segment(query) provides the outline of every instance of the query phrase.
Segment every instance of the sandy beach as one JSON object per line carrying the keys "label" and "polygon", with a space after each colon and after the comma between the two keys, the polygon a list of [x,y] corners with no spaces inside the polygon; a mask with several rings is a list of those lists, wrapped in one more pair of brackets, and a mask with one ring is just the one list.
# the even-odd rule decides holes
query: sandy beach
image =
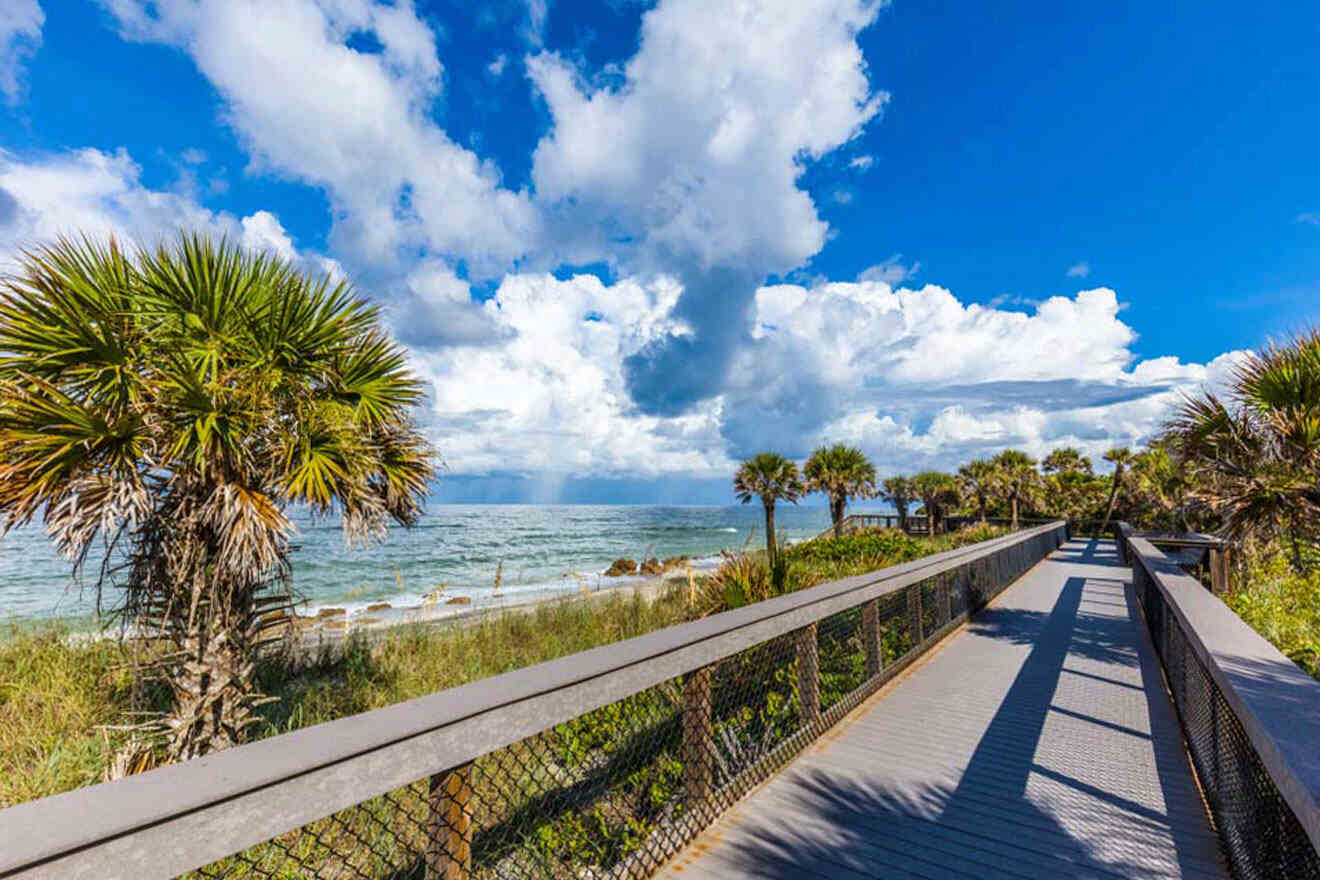
{"label": "sandy beach", "polygon": [[[508,612],[529,612],[550,603],[592,601],[635,594],[650,601],[673,589],[687,589],[689,570],[680,568],[657,575],[647,576],[638,575],[598,579],[596,588],[585,588],[575,593],[514,594],[501,601],[499,597],[477,605],[467,602],[441,599],[412,606],[368,607],[356,613],[334,613],[337,609],[322,609],[317,616],[297,616],[294,621],[296,650],[313,652],[340,644],[350,635],[361,635],[371,640],[383,639],[391,630],[404,626],[440,627],[473,623]],[[690,570],[693,578],[713,570],[714,564],[692,565]]]}

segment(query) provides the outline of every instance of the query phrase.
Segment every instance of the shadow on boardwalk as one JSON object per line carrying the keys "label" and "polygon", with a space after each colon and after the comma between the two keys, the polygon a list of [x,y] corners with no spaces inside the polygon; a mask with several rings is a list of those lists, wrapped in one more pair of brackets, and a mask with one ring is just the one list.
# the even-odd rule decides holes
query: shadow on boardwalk
{"label": "shadow on boardwalk", "polygon": [[[740,877],[908,877],[1223,876],[1203,815],[1188,817],[1188,771],[1181,754],[1180,738],[1153,656],[1137,646],[1139,618],[1111,548],[1073,541],[1050,559],[1089,566],[1081,575],[1067,577],[1050,612],[998,606],[984,611],[969,628],[972,635],[1032,648],[955,782],[930,779],[888,763],[869,774],[864,763],[848,774],[808,762],[761,792],[781,821],[769,825],[744,822],[729,836],[726,863],[736,864]],[[1123,785],[1100,786],[1069,771],[1086,763],[1086,738],[1043,736],[1052,713],[1111,746],[1154,752],[1156,795],[1130,798]],[[1062,680],[1071,675],[1090,677],[1087,686],[1144,691],[1150,732],[1093,714],[1074,702],[1066,707],[1054,704]],[[916,753],[922,753],[922,726],[935,720],[912,718]],[[864,756],[880,765],[883,751]],[[1110,578],[1098,567],[1115,567]]]}

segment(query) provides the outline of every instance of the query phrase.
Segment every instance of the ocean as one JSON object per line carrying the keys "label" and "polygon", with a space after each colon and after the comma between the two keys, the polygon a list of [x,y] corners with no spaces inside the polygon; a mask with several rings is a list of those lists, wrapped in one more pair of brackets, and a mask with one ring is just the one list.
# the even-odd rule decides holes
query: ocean
{"label": "ocean", "polygon": [[[763,546],[763,512],[759,503],[724,507],[589,505],[434,505],[413,529],[392,528],[384,544],[346,548],[337,519],[314,520],[307,516],[294,516],[299,531],[292,562],[293,582],[302,613],[311,614],[328,607],[344,608],[351,614],[384,601],[396,607],[415,606],[439,587],[442,600],[467,596],[472,606],[511,603],[627,583],[627,579],[603,577],[602,572],[617,558],[689,556],[697,569],[713,567],[721,551]],[[87,620],[95,616],[94,595],[70,582],[69,564],[56,554],[38,524],[0,536],[0,621],[24,622],[52,618]],[[777,508],[776,523],[781,539],[798,541],[818,534],[830,524],[826,507],[784,505]],[[497,570],[502,584],[495,589]]]}

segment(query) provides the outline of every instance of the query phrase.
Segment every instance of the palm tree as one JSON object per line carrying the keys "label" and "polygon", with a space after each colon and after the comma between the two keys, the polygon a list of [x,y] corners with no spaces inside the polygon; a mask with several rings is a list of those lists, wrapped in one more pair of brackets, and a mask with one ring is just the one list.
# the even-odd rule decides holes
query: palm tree
{"label": "palm tree", "polygon": [[884,480],[880,488],[879,497],[893,506],[898,516],[900,529],[907,531],[907,523],[908,509],[914,497],[913,489],[909,479],[900,475],[895,475]]}
{"label": "palm tree", "polygon": [[1005,450],[994,457],[991,461],[994,468],[994,484],[1000,496],[1009,504],[1011,511],[1011,528],[1015,529],[1019,527],[1020,506],[1024,501],[1028,502],[1033,498],[1035,489],[1039,481],[1035,460],[1023,452],[1016,450]]}
{"label": "palm tree", "polygon": [[252,676],[257,648],[287,629],[291,524],[285,512],[290,504],[304,504],[322,515],[338,509],[350,539],[382,535],[389,520],[414,523],[434,468],[434,452],[408,415],[423,393],[401,350],[380,328],[377,309],[356,296],[347,283],[302,274],[285,261],[191,235],[149,251],[127,252],[114,243],[64,240],[23,254],[15,273],[0,280],[0,527],[7,529],[41,516],[57,545],[80,572],[95,542],[105,548],[95,581],[98,598],[107,587],[123,588],[116,611],[131,631],[149,636],[163,648],[140,674],[161,676],[173,704],[151,731],[164,736],[168,761],[196,757],[239,741],[263,699]]}
{"label": "palm tree", "polygon": [[1170,425],[1169,438],[1189,470],[1190,495],[1214,508],[1222,518],[1221,532],[1232,539],[1281,537],[1290,541],[1294,567],[1303,569],[1302,544],[1316,539],[1320,526],[1320,330],[1313,329],[1280,345],[1271,343],[1261,353],[1247,355],[1234,370],[1225,400],[1208,392],[1187,399]]}
{"label": "palm tree", "polygon": [[1153,522],[1155,527],[1190,532],[1186,500],[1187,486],[1185,467],[1171,449],[1168,440],[1156,439],[1145,449],[1135,454],[1128,467],[1130,493],[1135,495],[1143,511],[1143,519]]}
{"label": "palm tree", "polygon": [[736,472],[733,483],[735,493],[741,503],[749,503],[754,496],[759,496],[764,506],[766,525],[767,559],[771,570],[775,570],[777,547],[775,536],[774,516],[776,503],[781,500],[796,503],[804,490],[796,464],[776,453],[762,452],[744,461]]}
{"label": "palm tree", "polygon": [[869,497],[876,492],[876,471],[874,466],[860,449],[840,444],[827,447],[820,447],[814,451],[804,466],[805,484],[807,491],[819,491],[825,493],[829,499],[830,512],[836,538],[841,536],[844,513],[848,500],[852,497]]}
{"label": "palm tree", "polygon": [[1099,534],[1104,534],[1111,519],[1114,511],[1118,496],[1123,486],[1124,468],[1132,461],[1133,455],[1130,449],[1126,447],[1116,447],[1106,452],[1103,456],[1105,460],[1114,464],[1115,469],[1113,474],[1110,494],[1103,523]]}
{"label": "palm tree", "polygon": [[1046,473],[1078,473],[1091,474],[1093,470],[1091,461],[1075,448],[1071,447],[1061,447],[1053,450],[1041,461],[1041,469]]}
{"label": "palm tree", "polygon": [[958,479],[965,494],[976,499],[980,523],[985,524],[989,494],[993,488],[994,465],[988,460],[978,459],[967,463],[959,468]]}
{"label": "palm tree", "polygon": [[957,481],[949,474],[933,471],[927,471],[918,474],[912,478],[911,483],[915,492],[922,500],[927,522],[927,533],[933,536],[943,508],[947,505],[958,503]]}

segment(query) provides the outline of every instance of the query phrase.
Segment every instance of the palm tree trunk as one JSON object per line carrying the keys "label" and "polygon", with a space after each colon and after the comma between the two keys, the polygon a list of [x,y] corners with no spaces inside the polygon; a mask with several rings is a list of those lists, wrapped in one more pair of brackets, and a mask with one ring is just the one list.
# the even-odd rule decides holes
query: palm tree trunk
{"label": "palm tree trunk", "polygon": [[770,570],[773,571],[775,563],[776,549],[774,515],[774,502],[766,502],[765,506],[766,528],[767,559]]}
{"label": "palm tree trunk", "polygon": [[842,528],[843,516],[845,505],[844,499],[840,498],[831,498],[830,502],[832,519],[834,528],[834,534],[836,538],[842,537]]}
{"label": "palm tree trunk", "polygon": [[926,506],[927,534],[933,537],[935,533],[935,521],[934,512],[931,505],[927,502]]}
{"label": "palm tree trunk", "polygon": [[1011,510],[1011,529],[1016,531],[1019,527],[1019,502],[1017,492],[1010,496]]}
{"label": "palm tree trunk", "polygon": [[1107,507],[1106,514],[1099,533],[1101,535],[1105,535],[1109,523],[1115,508],[1117,496],[1121,484],[1122,472],[1122,464],[1120,462],[1116,464],[1111,492]]}
{"label": "palm tree trunk", "polygon": [[987,522],[986,507],[986,500],[984,494],[978,496],[979,517],[981,525],[985,526]]}

